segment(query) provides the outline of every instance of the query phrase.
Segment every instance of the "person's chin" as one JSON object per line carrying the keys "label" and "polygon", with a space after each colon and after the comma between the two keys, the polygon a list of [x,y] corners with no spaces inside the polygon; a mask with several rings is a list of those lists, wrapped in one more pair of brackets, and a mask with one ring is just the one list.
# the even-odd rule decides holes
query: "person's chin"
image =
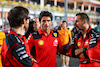
{"label": "person's chin", "polygon": [[79,28],[77,29],[81,30],[83,29]]}
{"label": "person's chin", "polygon": [[45,28],[45,30],[48,30],[48,28]]}
{"label": "person's chin", "polygon": [[28,31],[28,28],[25,28],[25,31]]}
{"label": "person's chin", "polygon": [[45,30],[48,30],[48,28],[45,28]]}

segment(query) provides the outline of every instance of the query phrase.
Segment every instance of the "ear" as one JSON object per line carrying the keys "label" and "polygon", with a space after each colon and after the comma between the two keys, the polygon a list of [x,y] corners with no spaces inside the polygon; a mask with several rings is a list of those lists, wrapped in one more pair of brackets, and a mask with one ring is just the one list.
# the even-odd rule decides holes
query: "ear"
{"label": "ear", "polygon": [[86,26],[86,20],[83,21],[83,26]]}
{"label": "ear", "polygon": [[24,18],[22,23],[23,25],[26,21],[26,18]]}
{"label": "ear", "polygon": [[68,27],[68,24],[65,25]]}
{"label": "ear", "polygon": [[84,23],[87,23],[86,19],[85,21],[84,19]]}
{"label": "ear", "polygon": [[62,26],[62,25],[63,24],[59,25]]}
{"label": "ear", "polygon": [[51,23],[52,25],[52,22]]}

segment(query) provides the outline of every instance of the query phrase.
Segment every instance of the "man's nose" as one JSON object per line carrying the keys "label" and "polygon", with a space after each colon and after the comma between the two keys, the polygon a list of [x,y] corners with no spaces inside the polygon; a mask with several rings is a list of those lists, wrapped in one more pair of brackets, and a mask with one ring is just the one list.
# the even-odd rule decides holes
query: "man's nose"
{"label": "man's nose", "polygon": [[45,23],[50,23],[47,21],[45,21]]}
{"label": "man's nose", "polygon": [[47,21],[44,22],[46,23],[44,24],[49,25],[49,22]]}

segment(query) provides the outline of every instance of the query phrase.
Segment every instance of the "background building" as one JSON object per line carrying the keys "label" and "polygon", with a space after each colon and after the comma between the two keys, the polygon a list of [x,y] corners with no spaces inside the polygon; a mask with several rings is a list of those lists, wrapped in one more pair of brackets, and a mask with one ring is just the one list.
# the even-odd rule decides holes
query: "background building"
{"label": "background building", "polygon": [[88,14],[90,18],[90,22],[93,23],[97,22],[95,21],[100,21],[100,0],[67,0],[68,2],[68,7],[67,18],[65,18],[65,9],[64,5],[65,1],[63,0],[0,0],[0,25],[3,27],[0,29],[9,29],[9,25],[8,22],[7,17],[9,10],[15,6],[23,6],[29,9],[30,12],[30,16],[31,18],[38,17],[40,12],[43,10],[47,10],[51,12],[52,12],[53,16],[53,23],[52,27],[54,27],[58,24],[54,22],[59,22],[63,20],[67,19],[68,23],[71,25],[75,24],[74,23],[74,21],[76,13],[83,12],[84,12]]}

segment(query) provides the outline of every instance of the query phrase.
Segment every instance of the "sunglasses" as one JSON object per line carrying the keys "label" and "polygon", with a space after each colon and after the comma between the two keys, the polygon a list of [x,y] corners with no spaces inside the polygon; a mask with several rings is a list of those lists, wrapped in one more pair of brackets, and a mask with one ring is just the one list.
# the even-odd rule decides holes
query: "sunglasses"
{"label": "sunglasses", "polygon": [[31,18],[29,17],[27,17],[26,20]]}

